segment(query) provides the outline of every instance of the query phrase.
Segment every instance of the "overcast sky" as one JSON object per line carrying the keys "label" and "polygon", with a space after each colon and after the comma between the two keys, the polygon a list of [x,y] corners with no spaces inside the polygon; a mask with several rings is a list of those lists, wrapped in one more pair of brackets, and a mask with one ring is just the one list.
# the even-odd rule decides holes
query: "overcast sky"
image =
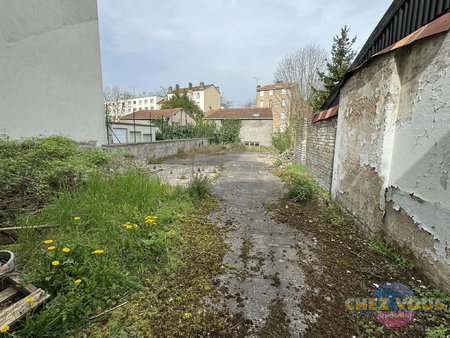
{"label": "overcast sky", "polygon": [[256,96],[255,88],[257,84],[263,85],[272,83],[273,75],[280,60],[288,53],[308,44],[318,44],[330,52],[333,38],[346,23],[349,27],[351,36],[357,35],[356,50],[360,49],[393,0],[390,0],[224,0],[192,0],[188,1],[174,0],[98,0],[98,6],[104,86],[117,86],[135,93],[145,90],[157,90],[162,86],[166,87],[178,84],[185,88],[190,81],[196,86],[201,81],[219,86],[221,93],[237,107]]}

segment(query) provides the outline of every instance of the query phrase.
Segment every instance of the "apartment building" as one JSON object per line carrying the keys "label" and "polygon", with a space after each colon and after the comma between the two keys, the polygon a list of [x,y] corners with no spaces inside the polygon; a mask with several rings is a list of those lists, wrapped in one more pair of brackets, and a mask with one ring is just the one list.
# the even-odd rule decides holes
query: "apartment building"
{"label": "apartment building", "polygon": [[296,83],[284,83],[278,80],[275,84],[263,86],[257,86],[256,95],[256,108],[265,108],[272,107],[273,123],[273,132],[285,132],[289,124],[289,118],[293,113],[293,97],[298,87]]}
{"label": "apartment building", "polygon": [[163,97],[157,96],[150,96],[146,97],[141,97],[133,98],[125,100],[109,101],[105,102],[105,109],[109,117],[114,120],[118,120],[122,116],[141,110],[159,110],[163,101]]}
{"label": "apartment building", "polygon": [[[217,87],[212,84],[204,84],[204,82],[200,82],[199,86],[194,86],[189,82],[188,87],[184,88],[180,88],[178,84],[175,87],[175,91],[179,91],[181,93],[187,93],[188,97],[194,101],[200,108],[204,113],[209,111],[213,109],[220,109],[221,103],[221,95],[218,87]],[[169,87],[168,90],[167,99],[170,99],[174,94],[173,87]]]}

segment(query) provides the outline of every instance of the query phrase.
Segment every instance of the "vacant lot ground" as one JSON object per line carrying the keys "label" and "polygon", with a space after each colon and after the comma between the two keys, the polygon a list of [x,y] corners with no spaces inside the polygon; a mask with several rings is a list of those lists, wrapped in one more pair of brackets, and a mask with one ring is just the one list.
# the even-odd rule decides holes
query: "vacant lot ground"
{"label": "vacant lot ground", "polygon": [[352,313],[345,310],[344,301],[349,296],[372,296],[378,286],[389,281],[401,281],[411,286],[417,295],[428,296],[443,295],[440,291],[427,283],[426,279],[405,263],[396,261],[373,251],[350,217],[346,216],[326,198],[316,197],[305,203],[292,203],[283,199],[282,181],[272,174],[274,155],[269,153],[241,152],[232,152],[221,155],[197,154],[193,157],[173,158],[165,162],[158,175],[170,181],[178,179],[181,170],[187,181],[192,173],[201,172],[220,173],[213,185],[213,192],[220,198],[219,209],[210,214],[210,218],[221,227],[228,230],[226,237],[229,248],[223,259],[223,272],[216,276],[216,287],[220,290],[221,299],[215,307],[229,312],[236,318],[223,333],[224,336],[264,336],[268,337],[307,336],[313,337],[322,336],[433,336],[445,336],[445,331],[449,324],[449,312],[433,313],[418,312],[412,322],[403,328],[391,329],[380,325],[371,313]]}

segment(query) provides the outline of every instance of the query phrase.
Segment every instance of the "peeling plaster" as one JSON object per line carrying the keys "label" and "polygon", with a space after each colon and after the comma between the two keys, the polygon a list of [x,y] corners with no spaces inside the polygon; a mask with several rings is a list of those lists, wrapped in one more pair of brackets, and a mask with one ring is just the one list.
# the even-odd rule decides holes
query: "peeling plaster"
{"label": "peeling plaster", "polygon": [[390,187],[386,196],[387,202],[392,201],[394,202],[394,209],[398,211],[402,208],[421,229],[432,235],[435,240],[434,243],[434,250],[428,249],[424,250],[436,261],[440,261],[447,264],[450,264],[450,257],[447,251],[450,246],[450,211],[444,208],[437,202],[432,203],[425,201],[413,194],[415,193],[402,191],[395,187]]}

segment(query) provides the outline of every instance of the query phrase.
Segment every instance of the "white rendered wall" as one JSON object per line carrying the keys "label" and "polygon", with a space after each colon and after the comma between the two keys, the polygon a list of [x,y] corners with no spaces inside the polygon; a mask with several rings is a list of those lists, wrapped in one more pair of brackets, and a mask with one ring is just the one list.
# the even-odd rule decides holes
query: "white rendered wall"
{"label": "white rendered wall", "polygon": [[57,135],[65,135],[77,141],[90,142],[100,145],[106,143],[106,133],[104,113],[97,8],[97,0],[3,0],[0,15],[0,96],[0,133],[5,133],[14,139],[25,137]]}

